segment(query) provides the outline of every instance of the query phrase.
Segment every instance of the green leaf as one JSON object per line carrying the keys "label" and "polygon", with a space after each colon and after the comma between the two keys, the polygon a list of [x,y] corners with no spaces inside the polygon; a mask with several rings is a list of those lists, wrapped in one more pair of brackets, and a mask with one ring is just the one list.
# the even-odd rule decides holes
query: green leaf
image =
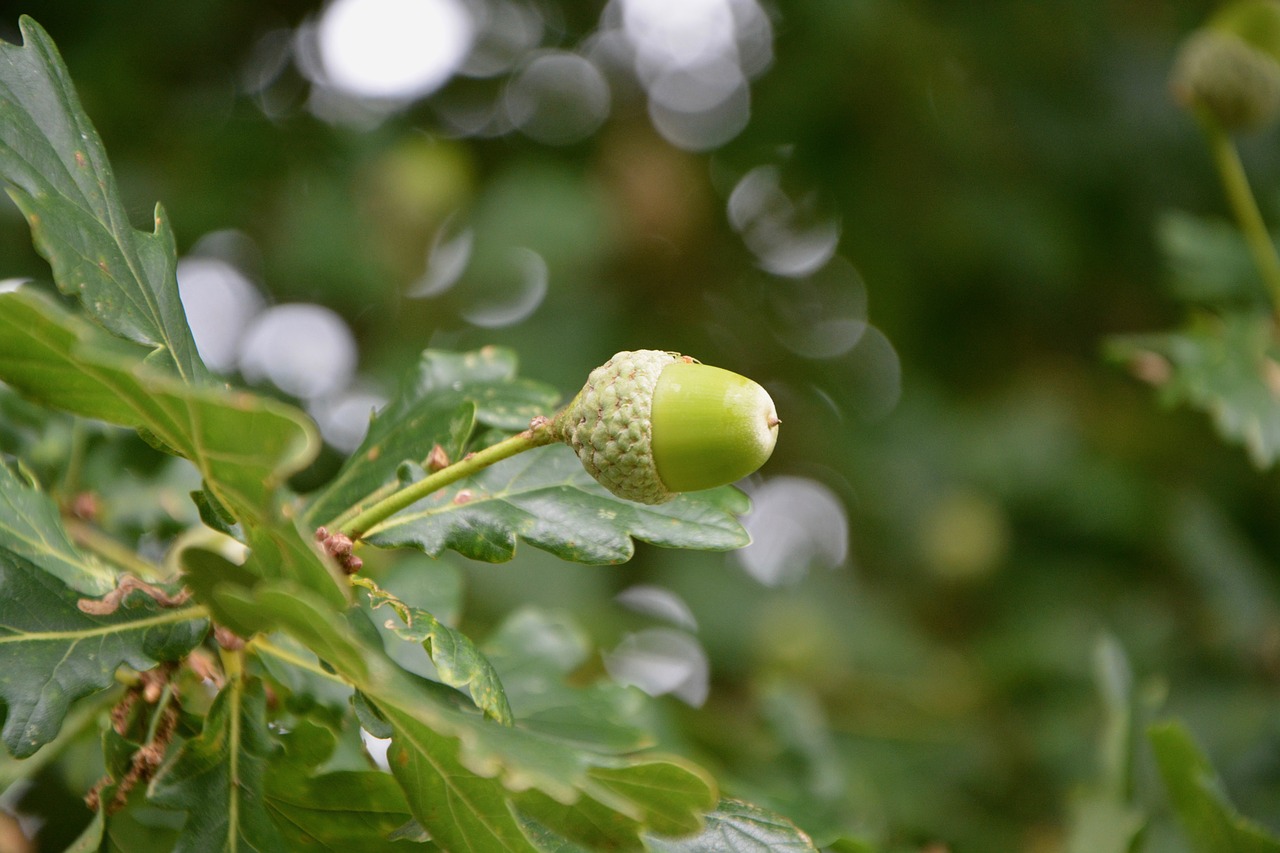
{"label": "green leaf", "polygon": [[1258,824],[1240,815],[1230,803],[1221,781],[1207,759],[1193,741],[1189,732],[1179,722],[1168,722],[1151,726],[1148,732],[1159,770],[1173,807],[1197,851],[1204,853],[1275,853],[1280,850],[1280,840]]}
{"label": "green leaf", "polygon": [[1,735],[7,748],[15,757],[27,757],[56,736],[72,702],[113,684],[116,669],[123,665],[140,671],[183,656],[202,638],[208,626],[196,608],[162,611],[147,596],[135,593],[115,613],[101,616],[86,614],[76,607],[81,595],[38,565],[14,553],[0,550],[0,696],[7,708]]}
{"label": "green leaf", "polygon": [[78,592],[90,596],[100,596],[115,587],[115,572],[96,559],[80,552],[71,541],[61,521],[59,511],[53,500],[4,464],[0,464],[0,551],[28,560]]}
{"label": "green leaf", "polygon": [[215,698],[199,736],[184,743],[179,752],[163,765],[147,789],[150,801],[160,807],[188,812],[175,852],[251,850],[263,853],[288,850],[268,812],[264,797],[264,777],[274,749],[265,726],[266,696],[261,681],[232,679]]}
{"label": "green leaf", "polygon": [[[698,826],[699,816],[715,804],[714,786],[700,770],[677,760],[651,756],[620,757],[597,752],[541,733],[502,725],[458,707],[393,664],[384,653],[311,592],[283,582],[263,582],[251,591],[229,585],[213,590],[217,611],[255,630],[283,629],[307,646],[371,703],[393,730],[396,748],[392,761],[413,814],[445,849],[508,849],[485,847],[488,842],[524,849],[511,831],[516,825],[509,800],[513,793],[536,788],[559,802],[572,803],[585,794],[628,818],[670,831],[687,831]],[[454,829],[432,823],[445,820],[438,808],[441,795],[457,809],[474,808],[476,813],[458,818],[466,838],[477,837],[476,847],[455,847]],[[494,803],[502,804],[500,813],[490,808]]]}
{"label": "green leaf", "polygon": [[727,550],[744,546],[750,540],[735,517],[748,509],[746,496],[730,487],[683,495],[664,505],[646,506],[618,499],[593,480],[569,448],[558,445],[531,450],[497,464],[436,493],[370,529],[366,540],[381,547],[417,547],[434,556],[450,548],[478,561],[499,562],[513,558],[518,538],[569,561],[591,564],[625,563],[635,553],[632,538],[667,547]]}
{"label": "green leaf", "polygon": [[1130,853],[1134,848],[1134,843],[1147,824],[1147,816],[1141,809],[1117,800],[1107,792],[1091,792],[1076,799],[1071,805],[1066,848],[1066,853]]}
{"label": "green leaf", "polygon": [[513,853],[539,853],[525,836],[507,802],[507,793],[499,781],[469,772],[457,758],[457,742],[444,737],[408,715],[393,710],[390,714],[395,732],[388,758],[393,774],[404,790],[414,816],[430,833],[434,841],[447,851],[509,851]]}
{"label": "green leaf", "polygon": [[683,838],[668,839],[649,835],[645,840],[651,853],[817,853],[817,849],[810,838],[787,819],[766,809],[736,800],[726,799],[721,801],[715,811],[706,816],[705,826],[700,833]]}
{"label": "green leaf", "polygon": [[[635,761],[615,766],[596,766],[587,770],[591,781],[587,788],[593,796],[607,803],[615,803],[623,811],[619,797],[632,808],[639,807],[638,819],[658,834],[681,835],[695,832],[703,826],[702,811],[712,808],[714,801],[707,799],[711,792],[704,777],[679,761],[657,759],[641,762]],[[701,803],[701,809],[691,811],[689,804]]]}
{"label": "green leaf", "polygon": [[378,853],[387,849],[387,838],[411,817],[400,788],[392,777],[378,771],[339,771],[312,776],[276,771],[274,767],[268,774],[265,795],[266,805],[290,850],[332,851],[336,853]]}
{"label": "green leaf", "polygon": [[1070,805],[1070,818],[1066,843],[1067,853],[1128,853],[1149,822],[1146,812],[1132,802],[1135,719],[1132,673],[1123,648],[1113,636],[1106,634],[1099,639],[1094,650],[1094,672],[1103,712],[1102,731],[1099,747],[1100,780],[1098,784],[1074,798]]}
{"label": "green leaf", "polygon": [[515,801],[525,822],[525,831],[537,844],[540,849],[566,849],[561,845],[549,844],[551,832],[588,850],[635,851],[644,849],[641,837],[642,823],[617,812],[589,797],[583,796],[571,804],[560,803],[538,791],[527,791],[516,796]]}
{"label": "green leaf", "polygon": [[279,737],[285,754],[273,756],[266,776],[264,794],[267,808],[290,849],[359,853],[378,853],[387,849],[389,837],[412,819],[399,786],[389,774],[370,770],[340,770],[316,775],[316,768],[332,757],[336,741],[335,732],[304,717],[292,721],[287,732]]}
{"label": "green leaf", "polygon": [[375,609],[385,604],[390,606],[404,623],[403,627],[392,625],[391,630],[402,640],[420,644],[428,654],[442,682],[458,689],[466,689],[478,708],[488,717],[503,725],[512,725],[512,713],[502,683],[492,665],[468,636],[443,624],[426,610],[408,606],[382,589],[368,589],[369,598]]}
{"label": "green leaf", "polygon": [[174,371],[186,382],[204,381],[208,374],[196,351],[177,289],[174,238],[162,211],[157,205],[152,233],[132,228],[99,136],[82,109],[69,74],[51,38],[31,18],[20,19],[23,47],[0,42],[0,172],[11,196],[28,220],[36,247],[50,263],[57,283],[62,292],[78,297],[86,312],[110,332],[154,349],[148,360]]}
{"label": "green leaf", "polygon": [[194,387],[144,366],[135,347],[106,335],[35,292],[25,289],[0,295],[0,378],[32,399],[76,414],[138,429],[196,465],[211,495],[243,524],[253,553],[252,566],[261,575],[291,577],[339,602],[345,598],[334,569],[320,557],[311,539],[285,520],[279,508],[279,490],[287,477],[311,461],[319,444],[311,421],[292,407],[255,395],[209,386]]}
{"label": "green leaf", "polygon": [[1156,228],[1157,240],[1170,274],[1171,291],[1180,299],[1220,305],[1226,302],[1266,304],[1267,295],[1242,232],[1232,223],[1223,219],[1199,217],[1182,211],[1166,211],[1159,217]]}
{"label": "green leaf", "polygon": [[606,753],[630,753],[653,744],[653,736],[640,724],[646,697],[636,689],[604,680],[586,683],[570,677],[589,660],[593,650],[585,633],[567,617],[526,606],[513,612],[484,643],[483,650],[501,678],[508,698],[523,727]]}
{"label": "green leaf", "polygon": [[1223,439],[1243,445],[1256,465],[1268,468],[1280,455],[1280,354],[1272,318],[1260,312],[1219,316],[1197,316],[1182,332],[1122,337],[1109,342],[1110,356],[1131,364],[1139,375],[1155,384],[1163,401],[1169,405],[1185,405],[1209,413]]}
{"label": "green leaf", "polygon": [[478,351],[460,354],[431,350],[424,351],[414,371],[404,380],[398,393],[372,420],[364,440],[331,482],[313,497],[305,516],[312,525],[328,523],[384,484],[395,482],[399,466],[409,461],[423,466],[434,446],[439,444],[449,461],[459,460],[476,424],[511,431],[523,430],[534,416],[550,414],[559,395],[547,385],[517,378],[517,357],[509,350],[489,346]]}

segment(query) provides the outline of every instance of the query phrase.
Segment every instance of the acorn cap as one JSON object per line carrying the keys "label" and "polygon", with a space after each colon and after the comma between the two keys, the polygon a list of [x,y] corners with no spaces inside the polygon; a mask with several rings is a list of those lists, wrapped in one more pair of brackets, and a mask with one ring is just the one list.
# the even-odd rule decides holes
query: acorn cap
{"label": "acorn cap", "polygon": [[690,358],[658,350],[622,351],[591,373],[579,395],[552,421],[556,436],[573,447],[589,474],[617,496],[648,505],[670,501],[678,493],[728,484],[755,471],[769,456],[776,440],[778,421],[771,398],[757,383],[731,372],[701,364]]}
{"label": "acorn cap", "polygon": [[557,419],[560,435],[574,450],[589,473],[617,496],[647,504],[665,503],[676,495],[659,478],[652,456],[650,412],[653,392],[664,367],[678,360],[675,354],[655,350],[622,351],[591,372],[584,387]]}

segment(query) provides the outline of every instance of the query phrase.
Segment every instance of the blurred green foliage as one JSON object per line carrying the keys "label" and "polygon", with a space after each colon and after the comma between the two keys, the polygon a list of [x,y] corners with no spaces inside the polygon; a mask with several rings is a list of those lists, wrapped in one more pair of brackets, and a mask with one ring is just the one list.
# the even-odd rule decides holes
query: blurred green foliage
{"label": "blurred green foliage", "polygon": [[[531,549],[504,566],[464,564],[465,623],[479,632],[529,602],[572,613],[603,649],[651,621],[622,609],[612,596],[637,582],[660,584],[687,601],[710,661],[712,691],[703,708],[666,704],[668,740],[717,772],[731,794],[778,808],[823,841],[858,835],[879,850],[1066,851],[1086,798],[1105,773],[1096,746],[1109,714],[1094,683],[1095,647],[1112,636],[1132,669],[1134,715],[1184,718],[1243,814],[1280,828],[1280,614],[1277,607],[1280,481],[1219,440],[1208,417],[1162,409],[1140,384],[1101,356],[1108,335],[1169,329],[1207,288],[1249,304],[1258,294],[1194,123],[1167,95],[1166,78],[1178,41],[1210,12],[1210,3],[812,1],[772,3],[775,61],[753,85],[750,123],[712,153],[683,152],[655,133],[640,102],[619,97],[602,129],[577,144],[552,148],[511,132],[485,139],[445,134],[436,106],[445,97],[498,82],[466,79],[369,127],[326,123],[306,111],[307,83],[292,67],[256,94],[245,85],[256,47],[320,11],[314,3],[204,0],[118,4],[94,0],[35,11],[58,44],[108,148],[136,225],[163,199],[184,253],[208,232],[238,228],[258,248],[252,271],[274,302],[313,301],[338,310],[357,333],[360,374],[387,390],[424,347],[513,346],[524,372],[570,393],[589,369],[620,348],[676,349],[756,378],[775,395],[785,426],[765,477],[790,474],[823,482],[848,509],[850,556],[776,588],[753,581],[734,557],[641,548],[629,565],[569,566]],[[725,215],[729,192],[746,172],[767,164],[841,223],[839,252],[864,282],[875,333],[836,357],[805,356],[779,330],[796,286],[761,270]],[[467,307],[505,274],[505,251],[531,248],[547,263],[547,296],[524,321],[497,329],[466,322]],[[436,298],[409,299],[434,239],[463,223],[474,232],[473,262],[457,287]],[[1142,849],[1183,851],[1148,748],[1139,740],[1133,786],[1149,818]],[[1265,217],[1280,222],[1280,142],[1274,129],[1240,141]],[[598,25],[597,5],[541,0],[544,46],[575,46]],[[5,276],[49,277],[16,210],[0,210],[0,255]],[[44,777],[26,798],[72,807],[60,779]],[[37,416],[20,407],[0,417],[0,440]],[[112,438],[126,471],[142,446]],[[41,836],[48,850],[71,841],[53,824]],[[5,14],[0,36],[16,42],[16,15]]]}

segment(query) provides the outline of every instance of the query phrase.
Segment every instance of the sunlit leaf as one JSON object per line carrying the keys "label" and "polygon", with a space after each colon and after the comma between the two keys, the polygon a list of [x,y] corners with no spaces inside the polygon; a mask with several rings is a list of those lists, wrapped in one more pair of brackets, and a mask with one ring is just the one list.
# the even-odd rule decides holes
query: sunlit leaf
{"label": "sunlit leaf", "polygon": [[1116,359],[1127,361],[1141,377],[1155,384],[1163,400],[1170,405],[1186,405],[1210,414],[1220,434],[1228,441],[1243,445],[1256,465],[1269,468],[1280,455],[1280,353],[1272,317],[1259,313],[1196,317],[1182,332],[1124,337],[1111,340],[1110,351]]}
{"label": "sunlit leaf", "polygon": [[197,353],[177,290],[174,238],[163,212],[157,205],[152,233],[132,228],[100,138],[82,108],[66,68],[52,40],[39,25],[25,16],[20,22],[24,45],[0,44],[0,176],[27,219],[37,248],[49,260],[59,289],[78,298],[87,313],[111,332],[155,349],[148,361],[164,365],[188,382],[202,381],[208,375]]}
{"label": "sunlit leaf", "polygon": [[303,414],[283,404],[252,394],[207,386],[194,387],[142,365],[137,348],[107,336],[34,291],[27,289],[0,295],[0,378],[32,399],[76,414],[136,428],[158,443],[195,463],[210,493],[244,525],[257,571],[264,575],[293,577],[335,600],[342,600],[342,587],[308,538],[282,517],[277,491],[287,477],[311,460],[318,446],[313,424]]}
{"label": "sunlit leaf", "polygon": [[667,547],[724,550],[745,546],[749,538],[735,517],[747,510],[747,498],[732,487],[682,495],[667,504],[645,506],[616,498],[594,481],[567,446],[552,446],[533,450],[496,464],[471,477],[431,495],[369,530],[366,540],[383,547],[417,547],[434,556],[449,548],[477,560],[500,562],[513,558],[518,538],[570,561],[592,564],[620,563],[630,559],[634,551],[633,538]]}
{"label": "sunlit leaf", "polygon": [[707,816],[705,826],[700,833],[682,838],[662,838],[651,835],[646,837],[647,848],[654,853],[817,853],[817,849],[810,838],[787,819],[766,809],[736,800],[727,799],[721,801],[716,810]]}
{"label": "sunlit leaf", "polygon": [[1280,839],[1260,825],[1240,815],[1231,804],[1220,779],[1185,727],[1176,721],[1151,726],[1148,733],[1159,771],[1175,811],[1198,853],[1275,853],[1280,850]]}
{"label": "sunlit leaf", "polygon": [[313,498],[305,517],[314,525],[325,524],[387,482],[395,482],[397,468],[404,462],[425,463],[434,446],[439,445],[447,462],[459,459],[476,423],[509,431],[524,430],[535,415],[549,415],[559,396],[551,387],[517,377],[517,359],[510,350],[488,347],[471,353],[451,353],[427,349],[396,395],[372,420],[364,441],[330,483]]}
{"label": "sunlit leaf", "polygon": [[186,741],[174,756],[162,766],[148,788],[149,801],[164,808],[186,811],[187,815],[175,852],[252,850],[264,853],[288,850],[268,811],[264,797],[264,777],[274,749],[265,725],[266,695],[261,681],[233,679],[217,696],[205,719],[202,733],[196,738]]}

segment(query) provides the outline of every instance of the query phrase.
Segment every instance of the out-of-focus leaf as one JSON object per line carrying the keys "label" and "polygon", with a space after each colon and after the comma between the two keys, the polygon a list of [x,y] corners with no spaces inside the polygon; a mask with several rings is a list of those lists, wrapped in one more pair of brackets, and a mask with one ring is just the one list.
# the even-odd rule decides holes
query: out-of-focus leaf
{"label": "out-of-focus leaf", "polygon": [[47,32],[26,16],[20,22],[24,45],[0,44],[0,171],[10,194],[28,220],[36,246],[51,264],[57,285],[65,293],[78,297],[86,312],[110,332],[154,349],[148,360],[175,372],[186,382],[202,381],[208,376],[191,336],[177,287],[174,238],[162,209],[156,206],[154,232],[136,231],[130,224],[101,140],[82,108],[65,65]]}
{"label": "out-of-focus leaf", "polygon": [[71,541],[62,524],[57,506],[51,499],[32,484],[23,481],[17,473],[0,462],[0,551],[29,560],[71,588],[89,596],[98,596],[115,587],[115,572],[96,559],[80,552]]}
{"label": "out-of-focus leaf", "polygon": [[184,743],[180,750],[160,769],[147,790],[150,801],[159,806],[188,813],[175,851],[253,850],[262,853],[288,850],[268,811],[264,795],[264,777],[274,749],[266,728],[266,695],[261,681],[233,679],[223,688],[210,708],[201,735]]}
{"label": "out-of-focus leaf", "polygon": [[1280,850],[1280,840],[1260,825],[1240,815],[1231,804],[1220,779],[1185,727],[1176,721],[1150,726],[1148,733],[1159,770],[1175,812],[1193,843],[1194,849],[1203,853],[1275,853]]}
{"label": "out-of-focus leaf", "polygon": [[469,637],[443,624],[427,611],[409,606],[382,590],[368,591],[374,608],[387,603],[404,624],[398,625],[393,622],[391,630],[402,640],[420,644],[428,654],[442,682],[456,688],[466,689],[474,702],[489,718],[504,725],[512,725],[512,712],[500,679],[493,666]]}
{"label": "out-of-focus leaf", "polygon": [[1131,670],[1124,650],[1116,639],[1108,634],[1099,639],[1094,651],[1094,674],[1104,713],[1102,734],[1099,749],[1103,791],[1118,803],[1126,803],[1131,795],[1133,771],[1133,753],[1135,744],[1133,683]]}
{"label": "out-of-focus leaf", "polygon": [[1066,848],[1067,853],[1130,853],[1137,838],[1147,824],[1147,817],[1141,809],[1117,800],[1108,793],[1098,792],[1082,796],[1072,803]]}
{"label": "out-of-focus leaf", "polygon": [[591,782],[587,787],[592,796],[606,803],[615,804],[620,800],[640,809],[636,816],[647,827],[658,834],[681,835],[697,832],[703,825],[703,813],[711,809],[715,801],[709,797],[713,792],[706,779],[681,762],[670,760],[650,760],[591,767],[588,772]]}
{"label": "out-of-focus leaf", "polygon": [[1165,537],[1176,565],[1197,592],[1201,617],[1211,640],[1244,657],[1255,654],[1280,623],[1273,565],[1269,556],[1261,553],[1228,508],[1218,505],[1205,494],[1190,491],[1181,495],[1172,504]]}
{"label": "out-of-focus leaf", "polygon": [[[239,625],[255,630],[283,629],[310,648],[374,706],[393,731],[392,767],[401,779],[411,811],[444,849],[508,849],[484,844],[514,845],[509,849],[524,849],[510,830],[518,827],[506,804],[511,793],[536,788],[559,802],[572,802],[583,793],[625,816],[662,831],[691,831],[715,801],[714,785],[700,770],[675,759],[645,755],[626,757],[604,754],[540,733],[502,725],[457,707],[419,684],[411,675],[393,664],[372,640],[364,639],[332,608],[309,591],[281,582],[262,582],[250,592],[230,585],[213,591],[216,610]],[[474,813],[454,823],[440,810],[442,801]],[[478,847],[454,846],[474,837]],[[501,806],[500,816],[492,819],[494,802]]]}
{"label": "out-of-focus leaf", "polygon": [[417,547],[434,556],[449,548],[479,561],[500,562],[513,558],[518,538],[567,560],[590,564],[623,563],[634,554],[633,538],[667,547],[725,550],[745,546],[749,538],[735,517],[748,509],[747,497],[731,487],[681,495],[665,505],[647,506],[617,499],[592,479],[569,448],[559,445],[535,449],[494,465],[428,497],[369,530],[365,539],[382,547]]}
{"label": "out-of-focus leaf", "polygon": [[0,295],[0,378],[32,399],[76,414],[140,429],[165,448],[194,462],[211,494],[246,527],[255,570],[264,575],[291,577],[339,602],[344,588],[313,546],[279,511],[277,491],[287,477],[312,460],[318,443],[311,421],[293,408],[256,395],[208,386],[195,387],[145,367],[138,357],[137,348],[107,336],[35,292],[25,289]]}
{"label": "out-of-focus leaf", "polygon": [[706,817],[706,825],[700,833],[688,837],[668,839],[650,835],[645,838],[648,849],[654,853],[817,853],[817,849],[810,838],[787,819],[766,809],[736,800],[726,799],[721,801],[717,809]]}
{"label": "out-of-focus leaf", "polygon": [[[278,826],[289,850],[322,850],[349,853],[379,853],[388,849],[388,837],[411,817],[400,788],[392,777],[377,771],[339,771],[312,776],[277,772],[273,769],[268,773],[265,793],[266,807]],[[409,850],[420,849],[404,845]]]}
{"label": "out-of-focus leaf", "polygon": [[1110,343],[1110,355],[1131,365],[1140,376],[1155,384],[1163,401],[1170,405],[1184,404],[1210,414],[1223,439],[1243,445],[1256,465],[1269,468],[1280,454],[1280,349],[1277,345],[1272,318],[1259,312],[1216,317],[1198,316],[1181,332],[1114,338]]}
{"label": "out-of-focus leaf", "polygon": [[484,643],[484,652],[501,677],[512,706],[523,727],[604,752],[628,753],[652,745],[652,735],[639,724],[646,697],[637,689],[602,680],[588,684],[570,683],[570,676],[589,659],[592,649],[584,632],[567,617],[526,606],[512,613]]}
{"label": "out-of-focus leaf", "polygon": [[101,850],[104,834],[106,817],[105,810],[99,809],[79,837],[66,849],[63,853],[96,853]]}
{"label": "out-of-focus leaf", "polygon": [[405,462],[423,464],[435,445],[439,445],[450,462],[459,459],[476,423],[507,431],[524,430],[535,415],[550,415],[559,397],[550,386],[517,377],[517,361],[514,352],[491,346],[471,353],[453,353],[431,350],[424,351],[414,371],[405,379],[397,395],[372,420],[366,437],[332,481],[312,499],[305,516],[314,525],[328,522],[384,484],[395,480],[398,467]]}
{"label": "out-of-focus leaf", "polygon": [[304,718],[297,719],[279,739],[284,748],[284,756],[274,756],[267,771],[264,789],[267,807],[290,850],[318,850],[348,853],[376,853],[387,850],[389,837],[412,819],[403,795],[394,779],[386,773],[370,770],[341,770],[316,774],[316,769],[332,756],[336,742],[334,731]]}
{"label": "out-of-focus leaf", "polygon": [[1168,211],[1159,217],[1156,228],[1156,236],[1171,276],[1170,286],[1175,295],[1184,300],[1218,304],[1229,301],[1265,304],[1266,293],[1247,245],[1240,230],[1227,220],[1198,217],[1183,211]]}
{"label": "out-of-focus leaf", "polygon": [[549,848],[556,850],[573,849],[553,842],[553,835],[557,835],[587,850],[632,851],[642,850],[641,823],[609,808],[589,797],[583,796],[571,804],[560,803],[538,791],[527,791],[515,797],[527,833],[543,851]]}
{"label": "out-of-focus leaf", "polygon": [[160,611],[147,596],[135,593],[113,614],[98,616],[85,613],[76,607],[81,595],[31,561],[0,547],[0,697],[7,707],[2,734],[6,748],[17,757],[27,757],[56,736],[72,701],[112,685],[116,669],[123,665],[140,671],[183,656],[203,637],[208,625],[196,608]]}

